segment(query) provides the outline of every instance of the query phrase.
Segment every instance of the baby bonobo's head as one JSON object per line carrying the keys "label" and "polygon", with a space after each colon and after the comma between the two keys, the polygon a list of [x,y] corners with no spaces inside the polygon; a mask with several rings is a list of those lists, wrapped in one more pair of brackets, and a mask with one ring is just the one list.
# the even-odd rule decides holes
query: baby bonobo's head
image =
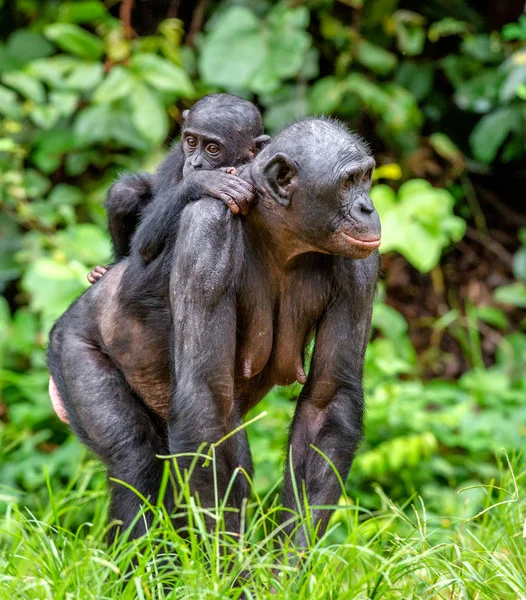
{"label": "baby bonobo's head", "polygon": [[185,120],[182,132],[182,147],[185,157],[183,177],[195,170],[209,170],[224,167],[235,167],[250,161],[267,142],[271,138],[263,133],[263,125],[260,112],[251,102],[230,94],[214,94],[203,97],[190,108],[182,113]]}

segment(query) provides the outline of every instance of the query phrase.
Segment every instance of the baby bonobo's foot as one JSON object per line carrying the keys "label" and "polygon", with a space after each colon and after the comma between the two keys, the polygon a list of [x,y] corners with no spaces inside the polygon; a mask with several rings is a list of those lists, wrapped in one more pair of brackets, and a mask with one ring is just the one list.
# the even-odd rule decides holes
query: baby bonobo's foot
{"label": "baby bonobo's foot", "polygon": [[96,266],[87,276],[88,281],[92,284],[93,284],[101,278],[102,278],[104,274],[108,271],[108,268],[103,266]]}

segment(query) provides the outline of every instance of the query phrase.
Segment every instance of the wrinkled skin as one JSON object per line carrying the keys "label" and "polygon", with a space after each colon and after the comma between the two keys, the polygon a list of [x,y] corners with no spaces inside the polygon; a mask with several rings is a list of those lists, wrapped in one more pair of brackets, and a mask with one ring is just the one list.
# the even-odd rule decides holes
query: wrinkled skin
{"label": "wrinkled skin", "polygon": [[[243,416],[274,386],[304,381],[291,428],[283,494],[283,507],[304,515],[303,495],[296,501],[291,471],[310,506],[336,505],[341,491],[334,469],[313,446],[327,456],[345,482],[362,433],[363,407],[362,371],[378,270],[379,220],[368,194],[374,162],[364,144],[335,121],[310,119],[288,127],[239,174],[256,189],[257,202],[246,218],[235,215],[224,205],[206,197],[186,206],[173,247],[164,249],[159,259],[146,266],[137,251],[112,269],[65,313],[52,330],[48,352],[49,366],[65,406],[73,431],[107,464],[109,476],[126,481],[147,497],[156,499],[164,465],[155,455],[196,452],[201,445],[215,443],[241,424]],[[246,479],[235,470],[240,467],[252,474],[252,463],[245,431],[241,430],[216,447],[215,480],[212,467],[198,464],[192,474],[191,486],[203,506],[215,506],[215,489],[223,497],[232,479],[227,505],[239,510],[249,491]],[[114,485],[111,517],[129,526],[141,503],[125,486]],[[291,512],[283,529],[302,547],[307,541],[304,529],[298,530]],[[310,515],[319,535],[326,529],[331,510],[311,509]],[[304,373],[304,349],[313,331],[316,336],[310,372]],[[240,510],[225,513],[227,529],[236,533],[240,528]],[[173,509],[173,489],[164,497],[167,510]],[[178,458],[179,469],[189,468],[191,457]],[[145,533],[145,522],[135,524],[132,535]],[[185,516],[178,516],[176,526],[185,527]]]}

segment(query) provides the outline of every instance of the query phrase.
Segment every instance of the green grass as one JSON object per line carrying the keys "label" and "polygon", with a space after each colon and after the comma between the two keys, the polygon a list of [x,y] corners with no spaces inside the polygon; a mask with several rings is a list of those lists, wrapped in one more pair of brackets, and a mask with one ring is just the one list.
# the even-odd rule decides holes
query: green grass
{"label": "green grass", "polygon": [[[88,462],[67,488],[54,491],[49,484],[49,503],[33,513],[4,496],[6,510],[0,524],[0,599],[93,599],[238,598],[244,593],[246,598],[321,599],[351,598],[486,599],[526,599],[526,544],[524,538],[526,464],[520,460],[509,466],[506,458],[499,481],[483,486],[484,506],[474,517],[450,519],[427,515],[422,501],[416,496],[404,506],[396,506],[378,490],[381,509],[372,514],[343,497],[324,538],[302,552],[277,542],[276,525],[280,512],[275,489],[262,499],[255,492],[243,515],[245,524],[241,538],[227,534],[222,527],[223,506],[207,513],[218,524],[211,534],[204,527],[203,512],[185,492],[184,506],[191,515],[188,540],[180,538],[160,505],[152,507],[157,517],[149,535],[131,542],[123,535],[112,548],[105,543],[107,496],[96,461]],[[466,514],[473,514],[469,509],[470,490],[466,490]]]}

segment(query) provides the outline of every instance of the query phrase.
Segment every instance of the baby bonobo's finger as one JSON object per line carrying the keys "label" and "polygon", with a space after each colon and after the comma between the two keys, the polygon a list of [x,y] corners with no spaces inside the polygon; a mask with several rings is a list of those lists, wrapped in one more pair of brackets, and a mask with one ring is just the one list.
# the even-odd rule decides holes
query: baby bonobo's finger
{"label": "baby bonobo's finger", "polygon": [[239,214],[240,210],[240,209],[234,200],[229,196],[226,194],[222,193],[220,194],[219,195],[220,199],[226,204],[233,214]]}
{"label": "baby bonobo's finger", "polygon": [[87,276],[88,281],[92,284],[93,284],[97,281],[106,273],[108,269],[106,267],[100,266],[96,266]]}

